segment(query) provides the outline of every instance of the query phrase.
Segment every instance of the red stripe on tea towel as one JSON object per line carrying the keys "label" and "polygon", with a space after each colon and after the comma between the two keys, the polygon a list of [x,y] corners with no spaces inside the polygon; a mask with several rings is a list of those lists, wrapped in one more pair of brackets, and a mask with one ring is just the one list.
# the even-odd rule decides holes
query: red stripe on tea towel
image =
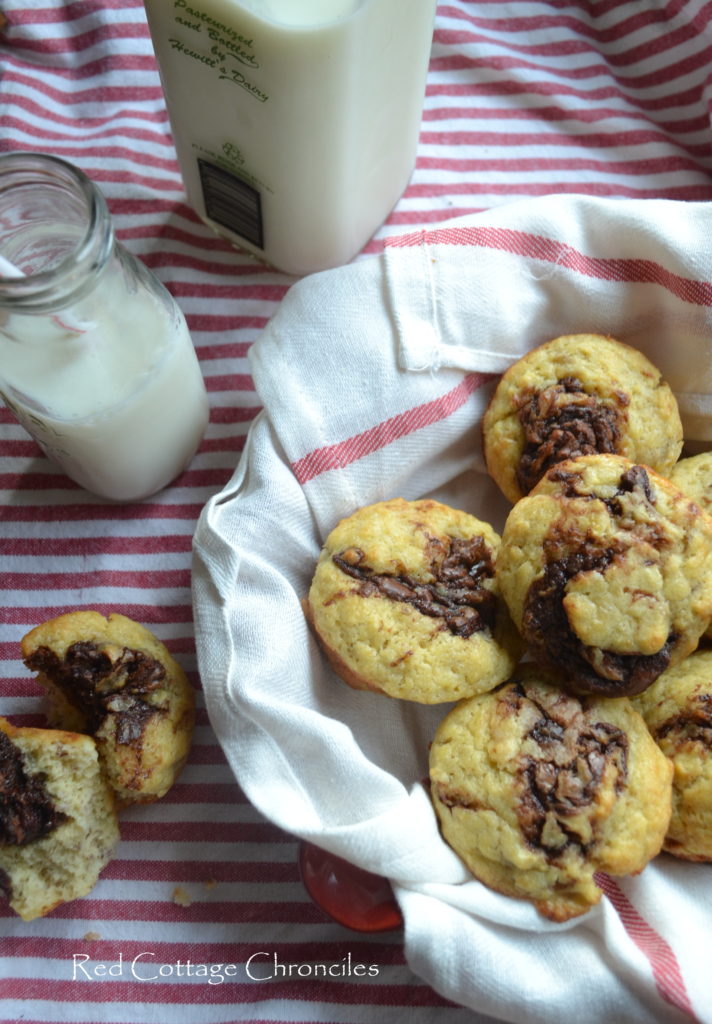
{"label": "red stripe on tea towel", "polygon": [[398,414],[362,432],[342,441],[316,449],[294,462],[291,467],[299,483],[303,485],[323,473],[335,469],[340,469],[416,431],[445,419],[459,409],[474,392],[492,377],[488,374],[470,373],[453,389],[437,398]]}
{"label": "red stripe on tea towel", "polygon": [[617,912],[628,935],[649,961],[656,987],[662,999],[689,1016],[692,1021],[698,1021],[689,997],[678,961],[673,950],[666,941],[638,912],[615,882],[606,874],[596,874],[596,881]]}
{"label": "red stripe on tea towel", "polygon": [[592,257],[578,251],[567,243],[517,230],[493,227],[466,227],[423,231],[385,240],[388,247],[409,247],[442,244],[494,249],[554,264],[585,276],[607,281],[627,283],[651,283],[663,287],[684,301],[699,306],[712,306],[712,283],[682,277],[649,259],[604,258]]}

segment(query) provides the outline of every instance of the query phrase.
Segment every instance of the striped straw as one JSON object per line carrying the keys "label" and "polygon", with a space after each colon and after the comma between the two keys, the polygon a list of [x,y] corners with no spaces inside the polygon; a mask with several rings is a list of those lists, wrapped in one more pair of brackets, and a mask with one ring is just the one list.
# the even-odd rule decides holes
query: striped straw
{"label": "striped straw", "polygon": [[[65,310],[61,317],[55,313],[51,318],[54,324],[69,333],[80,335],[87,333],[94,325],[88,321],[83,321],[70,310]],[[0,254],[0,278],[11,279],[24,278],[24,274],[16,265]]]}

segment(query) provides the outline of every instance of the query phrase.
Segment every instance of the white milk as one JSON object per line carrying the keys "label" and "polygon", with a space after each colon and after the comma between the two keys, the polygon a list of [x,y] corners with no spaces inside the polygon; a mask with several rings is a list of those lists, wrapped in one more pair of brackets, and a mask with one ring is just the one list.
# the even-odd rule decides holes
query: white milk
{"label": "white milk", "polygon": [[52,460],[80,485],[102,497],[120,501],[139,500],[167,485],[184,467],[195,452],[208,422],[208,402],[195,351],[182,314],[176,308],[171,315],[164,302],[143,288],[129,295],[109,279],[71,312],[90,328],[81,335],[65,331],[51,315],[8,315],[0,333],[0,361],[5,387],[1,397]]}
{"label": "white milk", "polygon": [[299,275],[340,265],[353,258],[380,226],[405,189],[415,162],[436,0],[144,0],[164,89],[178,158],[190,203],[215,231],[282,270]]}

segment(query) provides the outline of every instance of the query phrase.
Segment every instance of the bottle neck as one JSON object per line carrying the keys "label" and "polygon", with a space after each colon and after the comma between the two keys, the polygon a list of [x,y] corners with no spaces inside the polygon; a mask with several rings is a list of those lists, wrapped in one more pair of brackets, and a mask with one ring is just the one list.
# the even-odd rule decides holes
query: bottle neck
{"label": "bottle neck", "polygon": [[91,291],[110,257],[114,246],[113,226],[103,195],[78,168],[58,158],[43,154],[16,152],[0,155],[0,310],[32,314],[58,311],[66,308]]}

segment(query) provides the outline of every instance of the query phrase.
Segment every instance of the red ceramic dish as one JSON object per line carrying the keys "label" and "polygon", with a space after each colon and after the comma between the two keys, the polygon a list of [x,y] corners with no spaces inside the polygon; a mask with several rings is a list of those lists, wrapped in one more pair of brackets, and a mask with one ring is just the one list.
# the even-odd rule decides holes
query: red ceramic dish
{"label": "red ceramic dish", "polygon": [[389,882],[384,878],[357,867],[337,856],[327,852],[308,842],[301,842],[299,853],[299,868],[303,883],[311,899],[326,913],[341,925],[359,932],[381,932],[395,930],[402,926],[403,919]]}

